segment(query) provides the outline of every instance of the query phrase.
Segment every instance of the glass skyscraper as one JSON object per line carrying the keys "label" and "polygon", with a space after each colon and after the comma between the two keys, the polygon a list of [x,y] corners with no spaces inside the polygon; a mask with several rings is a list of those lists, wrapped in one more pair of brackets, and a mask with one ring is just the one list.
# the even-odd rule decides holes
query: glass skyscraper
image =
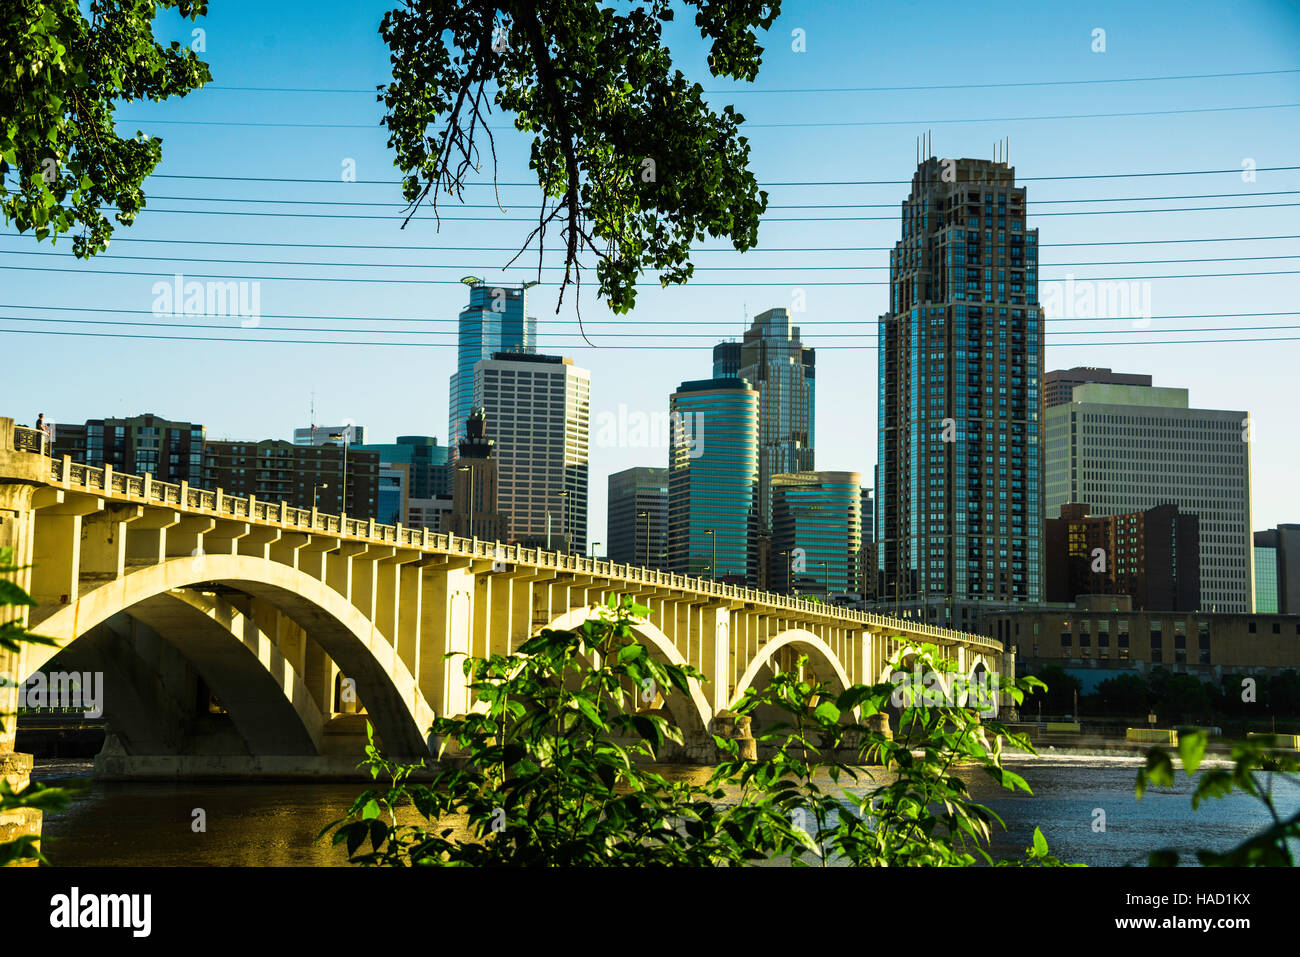
{"label": "glass skyscraper", "polygon": [[668,484],[668,568],[673,572],[753,584],[757,573],[753,547],[757,501],[759,393],[741,378],[719,378],[684,382],[670,398],[671,431]]}
{"label": "glass skyscraper", "polygon": [[772,559],[769,580],[774,590],[823,596],[857,593],[859,589],[858,562],[862,546],[861,513],[861,474],[849,472],[803,472],[774,475],[772,479]]}
{"label": "glass skyscraper", "polygon": [[459,438],[464,437],[466,420],[472,410],[475,364],[499,352],[533,354],[536,350],[536,318],[528,315],[527,292],[532,283],[516,286],[493,285],[476,279],[470,286],[470,302],[459,314],[457,361],[456,371],[450,378],[448,448],[453,459],[457,454]]}
{"label": "glass skyscraper", "polygon": [[[786,309],[774,308],[757,315],[744,335],[740,350],[739,377],[748,381],[759,393],[759,462],[758,517],[760,534],[770,534],[772,525],[771,502],[771,478],[778,473],[810,472],[814,469],[815,357],[813,349],[804,347]],[[719,350],[715,347],[715,369]]]}
{"label": "glass skyscraper", "polygon": [[1026,197],[1009,164],[983,160],[930,158],[919,165],[902,212],[902,235],[890,255],[890,311],[879,319],[879,418],[875,537],[880,600],[932,620],[953,617],[958,606],[1041,602],[1042,464],[1039,453],[1042,404],[1039,388],[1043,359],[1043,315],[1037,291],[1038,232],[1025,227]]}

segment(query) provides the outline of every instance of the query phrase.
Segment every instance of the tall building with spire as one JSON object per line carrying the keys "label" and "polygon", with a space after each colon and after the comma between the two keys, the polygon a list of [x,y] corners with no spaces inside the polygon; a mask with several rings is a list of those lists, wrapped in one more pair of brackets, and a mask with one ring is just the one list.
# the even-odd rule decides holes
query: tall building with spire
{"label": "tall building with spire", "polygon": [[880,603],[953,627],[977,627],[980,614],[991,607],[1042,601],[1041,543],[1044,503],[1041,454],[1043,315],[1038,296],[1038,230],[1026,228],[1026,194],[1008,163],[973,159],[942,160],[932,157],[920,162],[902,210],[902,234],[890,257],[890,309],[878,322],[879,416],[875,541]]}
{"label": "tall building with spire", "polygon": [[[758,449],[758,517],[760,534],[770,534],[772,522],[772,476],[781,473],[798,473],[814,471],[815,351],[801,344],[799,327],[794,326],[786,308],[773,308],[755,316],[740,345],[738,377],[746,380],[759,392]],[[715,348],[715,364],[719,352]]]}
{"label": "tall building with spire", "polygon": [[454,458],[458,453],[459,441],[464,435],[465,423],[473,410],[474,368],[479,361],[489,359],[497,352],[532,354],[536,352],[536,318],[528,315],[527,290],[533,283],[518,286],[494,285],[470,276],[465,281],[469,288],[470,301],[459,315],[456,371],[450,378],[448,447]]}

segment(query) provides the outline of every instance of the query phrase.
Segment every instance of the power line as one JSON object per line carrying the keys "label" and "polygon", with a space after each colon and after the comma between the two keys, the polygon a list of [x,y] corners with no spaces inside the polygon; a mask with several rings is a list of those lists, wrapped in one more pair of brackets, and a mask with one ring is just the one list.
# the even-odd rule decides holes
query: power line
{"label": "power line", "polygon": [[[0,321],[25,322],[71,325],[86,325],[178,329],[231,329],[230,323],[145,322],[85,319],[56,319],[41,317],[0,316]],[[1144,328],[1087,330],[1088,334],[1106,335],[1169,334],[1196,334],[1208,332],[1270,331],[1300,329],[1300,324],[1271,324],[1254,326],[1201,327],[1182,329],[1154,329]],[[410,329],[337,328],[329,329],[287,326],[272,327],[259,325],[246,328],[257,328],[265,332],[306,332],[339,335],[351,334],[392,335],[408,333]],[[591,336],[598,338],[633,338],[643,340],[695,338],[717,340],[716,333],[592,332]],[[877,338],[877,333],[828,333],[808,333],[802,337],[807,340]],[[458,330],[431,330],[418,333],[423,336],[458,336]],[[1045,331],[1045,335],[1060,336],[1078,335],[1086,330]],[[236,315],[227,318],[234,319],[267,318],[262,316],[241,317]],[[578,334],[576,330],[568,330],[565,334]],[[828,348],[839,348],[838,343]]]}
{"label": "power line", "polygon": [[[136,340],[140,339],[174,341],[213,342],[238,342],[262,344],[360,346],[386,346],[404,348],[458,348],[455,342],[436,343],[415,341],[393,342],[306,339],[265,339],[254,335],[221,337],[203,336],[173,336],[48,330],[0,329],[0,334],[25,335],[48,335]],[[1300,341],[1300,337],[1255,337],[1249,338],[1189,340],[1184,339],[1112,343],[1108,345],[1126,345],[1223,344],[1286,341]],[[610,350],[675,351],[682,350],[699,351],[699,346],[616,345],[597,347]],[[1093,342],[1077,343],[1053,343],[1051,348],[1083,347],[1094,348],[1101,344]],[[576,350],[592,348],[584,343],[556,344],[550,348],[566,350]],[[857,345],[836,346],[840,350],[863,350],[876,351],[877,346]]]}
{"label": "power line", "polygon": [[[357,214],[169,209],[146,208],[143,213],[209,216],[358,220],[403,222],[409,219],[416,221],[436,222],[537,223],[537,216],[458,216],[441,214],[403,215]],[[1228,211],[1247,209],[1296,207],[1299,203],[1272,203],[1217,206],[1155,208],[1126,210],[1090,210],[1029,213],[1034,218],[1069,216],[1138,214],[1142,215],[1181,212]],[[793,222],[816,223],[843,222],[897,222],[900,216],[776,217],[762,215],[759,220],[766,222]],[[120,212],[117,207],[103,206],[104,212]]]}
{"label": "power line", "polygon": [[[885,120],[819,121],[764,123],[746,121],[741,129],[794,128],[853,128],[966,124],[1032,122],[1108,118],[1127,118],[1290,109],[1300,107],[1300,103],[1283,103],[1217,107],[1207,107],[1161,110],[1097,113],[1055,114],[1002,117]],[[328,123],[208,120],[178,120],[117,118],[114,123],[135,126],[166,125],[269,128],[360,129],[380,130],[382,123]],[[494,132],[516,132],[514,125],[488,126]]]}
{"label": "power line", "polygon": [[[356,180],[346,184],[338,177],[328,178],[266,177],[161,173],[153,173],[150,178],[163,179],[204,180],[250,182],[305,183],[340,185],[401,185],[403,180]],[[1139,178],[1228,174],[1241,174],[1243,167],[1225,169],[1092,174],[1068,174],[1029,176],[1016,176],[1017,182]],[[851,181],[781,181],[763,182],[758,185],[771,187],[810,186],[880,186],[911,185],[912,179],[899,180]],[[466,188],[521,187],[538,188],[538,182],[510,182],[466,183]],[[1254,173],[1299,170],[1300,166],[1279,166],[1275,167],[1254,167]]]}
{"label": "power line", "polygon": [[[412,203],[344,200],[314,200],[152,195],[150,200],[239,204],[266,204],[300,206],[352,206],[409,209]],[[1176,200],[1185,199],[1234,198],[1269,196],[1290,196],[1300,194],[1300,190],[1278,190],[1245,193],[1240,192],[1211,194],[1181,194],[1161,196],[1115,197],[1051,200],[1034,200],[1031,205],[1052,205]],[[861,204],[852,203],[832,204],[768,204],[767,210],[820,209],[898,209],[903,201],[887,203]],[[470,203],[454,202],[454,209],[503,209],[498,203]]]}
{"label": "power line", "polygon": [[[475,264],[378,263],[325,261],[242,259],[156,255],[128,255],[114,254],[98,254],[93,261],[131,260],[136,261],[219,263],[237,265],[316,266],[336,268],[415,269],[441,269],[462,270],[475,268]],[[1192,263],[1235,262],[1300,259],[1300,254],[1265,256],[1218,257],[1179,259],[1083,261],[1077,262],[1033,262],[1022,268],[1165,264],[1180,265]],[[807,272],[836,271],[888,271],[891,267],[887,265],[829,265],[695,266],[694,272],[800,271]],[[68,259],[64,253],[54,250],[0,250],[0,255],[22,255]],[[542,265],[540,269],[558,271],[565,269],[564,265]],[[530,265],[523,267],[531,271],[539,267]]]}
{"label": "power line", "polygon": [[[1300,316],[1298,311],[1186,314],[1171,314],[1155,316],[1071,317],[1047,317],[1046,322],[1123,321],[1165,321],[1186,319],[1277,318]],[[459,318],[378,316],[335,316],[261,313],[259,318],[331,322],[336,321],[414,323],[459,323]],[[84,312],[99,312],[134,315],[154,315],[151,310],[129,309],[98,306],[66,306],[0,303],[0,308],[45,311]],[[725,326],[726,322],[719,320],[654,320],[652,326]],[[853,320],[831,320],[801,319],[799,326],[848,325],[859,326],[874,323],[875,319]],[[583,325],[589,327],[609,325],[625,328],[633,324],[631,319],[585,319]],[[536,321],[543,327],[555,324],[576,324],[572,319],[541,318]],[[724,329],[717,334],[720,338],[735,334]]]}
{"label": "power line", "polygon": [[[112,243],[157,243],[179,245],[244,246],[274,248],[310,248],[395,251],[519,252],[520,246],[444,246],[381,244],[280,242],[239,240],[182,239],[154,239],[135,236],[113,236]],[[1266,241],[1300,239],[1300,234],[1289,235],[1188,238],[1172,239],[1140,239],[1078,242],[1038,243],[1038,248],[1180,244]],[[887,252],[892,251],[893,246],[875,247],[851,246],[821,247],[772,247],[764,246],[747,250],[743,255],[761,253]],[[724,253],[742,255],[739,251],[730,247],[694,248],[691,253]],[[25,235],[13,232],[0,232],[0,238],[27,239]],[[563,251],[557,248],[548,251],[555,253]]]}
{"label": "power line", "polygon": [[[1072,86],[1254,77],[1300,73],[1300,69],[1264,70],[1206,74],[1174,75],[1097,79],[979,83],[901,86],[794,88],[768,89],[745,85],[727,89],[705,89],[705,94],[729,94],[734,93],[757,94],[843,93],[901,92],[959,89],[980,89]],[[332,94],[363,94],[374,95],[388,87],[387,83],[370,88],[302,88],[245,86],[209,84],[203,87],[203,91]]]}
{"label": "power line", "polygon": [[[249,280],[350,283],[434,285],[461,285],[460,280],[378,278],[360,277],[313,277],[242,275],[195,273],[193,277],[227,280]],[[869,281],[864,280],[844,281],[700,282],[692,280],[678,285],[699,287],[818,286],[886,286],[892,284],[889,280]],[[1269,271],[1226,273],[1208,273],[1103,277],[1092,276],[1075,278],[1091,281],[1116,281],[1248,277],[1298,274],[1300,270],[1276,270]],[[159,279],[158,273],[95,269],[91,270],[70,268],[35,266],[8,266],[0,265],[0,269],[10,270],[73,273],[81,275],[109,275],[140,276]],[[1065,282],[1070,277],[1054,278],[1039,277],[1038,282]],[[661,287],[659,282],[636,283],[639,288]],[[543,281],[540,285],[559,286],[561,282]],[[530,270],[536,267],[517,267],[521,270]]]}

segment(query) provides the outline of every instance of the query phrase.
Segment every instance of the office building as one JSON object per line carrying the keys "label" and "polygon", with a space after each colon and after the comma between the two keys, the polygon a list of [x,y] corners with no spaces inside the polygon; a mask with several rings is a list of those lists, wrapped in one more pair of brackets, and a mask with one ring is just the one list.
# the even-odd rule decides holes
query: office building
{"label": "office building", "polygon": [[784,593],[813,594],[827,600],[834,596],[853,598],[859,591],[860,578],[858,564],[862,545],[861,522],[861,474],[852,472],[814,472],[778,473],[772,477],[772,549],[767,588]]}
{"label": "office building", "polygon": [[499,472],[499,508],[506,516],[508,541],[585,553],[588,529],[588,456],[590,436],[590,372],[574,365],[571,358],[533,354],[499,353],[474,365],[473,406],[484,410],[494,442]]}
{"label": "office building", "polygon": [[380,460],[378,469],[376,519],[377,523],[390,525],[405,524],[408,516],[410,496],[410,466],[406,463],[390,463]]}
{"label": "office building", "polygon": [[536,318],[528,315],[528,290],[535,282],[518,286],[491,284],[479,279],[465,280],[469,288],[469,302],[459,315],[456,369],[450,380],[448,443],[452,459],[457,455],[458,444],[471,411],[478,407],[474,398],[476,364],[498,353],[534,354],[536,350]]}
{"label": "office building", "polygon": [[610,475],[608,479],[607,513],[608,557],[611,561],[657,569],[667,568],[668,470],[663,468],[633,467]]}
{"label": "office building", "polygon": [[1072,401],[1052,407],[1045,414],[1046,485],[1048,517],[1057,517],[1063,504],[1087,502],[1093,515],[1121,515],[1169,504],[1197,517],[1199,529],[1201,611],[1248,612],[1253,604],[1250,462],[1246,412],[1189,408],[1187,389],[1091,383],[1074,387]]}
{"label": "office building", "polygon": [[452,505],[444,530],[458,536],[505,542],[508,532],[507,516],[501,511],[499,493],[499,464],[495,454],[495,441],[488,437],[485,411],[476,408],[469,416],[463,430],[464,434],[459,441],[458,457],[452,471]]}
{"label": "office building", "polygon": [[685,381],[670,398],[670,418],[673,424],[669,454],[668,501],[668,568],[673,572],[745,584],[757,584],[758,567],[754,544],[757,526],[758,438],[759,394],[746,380],[734,378]]}
{"label": "office building", "polygon": [[333,426],[312,426],[294,429],[293,444],[303,446],[341,445],[345,442],[350,445],[359,445],[365,443],[365,430],[363,426],[351,424]]}
{"label": "office building", "polygon": [[1284,524],[1270,530],[1253,532],[1253,550],[1255,566],[1255,611],[1288,614],[1300,614],[1300,525]]}
{"label": "office building", "polygon": [[195,487],[203,486],[202,461],[205,430],[201,424],[168,420],[151,413],[129,417],[87,420],[83,425],[59,424],[54,427],[52,451],[57,458],[67,454],[72,461],[98,468],[110,465],[115,471],[138,475],[148,474],[158,481],[176,483],[184,481]]}
{"label": "office building", "polygon": [[1102,680],[1126,673],[1146,674],[1156,667],[1218,683],[1227,675],[1251,675],[1258,679],[1300,667],[1300,616],[1275,614],[1145,611],[1132,609],[1127,596],[1092,596],[1066,608],[1047,608],[1007,611],[988,618],[986,633],[1016,650],[1017,674],[1035,673],[1048,664],[1060,666],[1083,682],[1083,693],[1091,693]]}
{"label": "office building", "polygon": [[740,372],[742,343],[735,340],[729,340],[718,343],[713,349],[713,378],[733,378],[739,376]]}
{"label": "office building", "polygon": [[1038,230],[1025,228],[1026,190],[1016,185],[1014,169],[1005,163],[971,159],[941,160],[930,157],[918,167],[902,212],[902,235],[890,256],[890,308],[879,320],[878,435],[875,542],[882,603],[939,624],[969,628],[983,607],[1042,601],[1041,548],[1043,505],[1040,452],[1041,397],[1038,390],[1043,358],[1043,315],[1038,296]]}
{"label": "office building", "polygon": [[1083,595],[1127,595],[1135,609],[1158,611],[1197,611],[1200,607],[1199,523],[1195,515],[1182,513],[1176,505],[1164,505],[1140,512],[1107,516],[1090,516],[1088,505],[1071,503],[1060,508],[1060,517],[1045,520],[1045,562],[1046,600],[1051,603],[1068,603]]}
{"label": "office building", "polygon": [[413,528],[427,528],[430,532],[443,533],[451,531],[451,517],[454,506],[453,496],[449,494],[425,498],[410,498],[408,506],[407,526]]}
{"label": "office building", "polygon": [[268,439],[255,442],[206,442],[204,454],[204,488],[219,488],[231,496],[253,496],[262,501],[287,503],[293,507],[311,509],[314,505],[322,512],[332,514],[346,513],[349,517],[361,519],[378,518],[379,462],[377,453],[330,445],[303,446],[281,440]]}
{"label": "office building", "polygon": [[1074,386],[1092,383],[1147,386],[1152,386],[1152,376],[1144,374],[1114,373],[1110,368],[1092,367],[1075,367],[1065,370],[1053,370],[1046,373],[1043,378],[1043,388],[1044,408],[1050,407],[1071,401]]}
{"label": "office building", "polygon": [[364,450],[377,452],[381,466],[404,466],[408,476],[408,494],[410,498],[429,498],[450,493],[448,466],[449,452],[448,447],[439,445],[436,437],[421,435],[398,436],[395,443],[354,443],[351,448],[358,451]]}
{"label": "office building", "polygon": [[801,344],[799,328],[793,325],[786,308],[775,308],[756,315],[742,339],[739,376],[759,392],[759,473],[758,506],[759,533],[766,537],[772,534],[772,478],[775,474],[811,472],[814,468],[815,352]]}

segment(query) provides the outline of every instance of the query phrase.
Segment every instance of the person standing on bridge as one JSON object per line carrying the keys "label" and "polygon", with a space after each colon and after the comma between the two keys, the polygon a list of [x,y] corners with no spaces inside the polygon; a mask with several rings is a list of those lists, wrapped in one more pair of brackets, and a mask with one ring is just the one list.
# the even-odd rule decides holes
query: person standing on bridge
{"label": "person standing on bridge", "polygon": [[39,413],[35,428],[41,433],[42,454],[46,454],[48,450],[48,446],[51,440],[51,431],[50,424],[46,421],[44,413]]}

